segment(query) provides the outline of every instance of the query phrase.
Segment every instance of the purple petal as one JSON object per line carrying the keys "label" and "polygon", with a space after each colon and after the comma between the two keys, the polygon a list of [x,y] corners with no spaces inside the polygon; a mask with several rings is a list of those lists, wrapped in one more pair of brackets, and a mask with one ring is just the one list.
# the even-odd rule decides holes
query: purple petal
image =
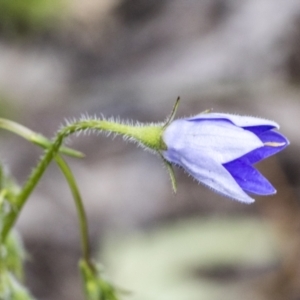
{"label": "purple petal", "polygon": [[276,191],[266,178],[259,173],[255,168],[247,164],[240,160],[236,160],[231,162],[230,162],[223,165],[231,174],[242,189],[248,192],[259,195],[268,195],[276,193]]}
{"label": "purple petal", "polygon": [[176,120],[171,123],[165,130],[163,134],[163,140],[167,146],[167,150],[162,152],[165,159],[184,168],[187,172],[200,182],[206,185],[221,194],[242,202],[249,203],[255,201],[245,193],[247,192],[260,195],[268,195],[276,193],[276,191],[266,178],[251,165],[284,149],[290,143],[285,137],[272,129],[279,128],[278,124],[272,121],[251,117],[243,117],[227,114],[211,113],[213,114],[201,114],[194,117]]}
{"label": "purple petal", "polygon": [[205,157],[199,159],[198,163],[195,163],[194,158],[188,155],[184,155],[181,160],[180,165],[181,166],[198,181],[214,190],[216,192],[233,199],[239,201],[246,203],[251,203],[255,201],[248,195],[247,195],[235,179],[226,168],[221,165],[209,157]]}
{"label": "purple petal", "polygon": [[203,113],[186,119],[191,121],[195,120],[216,119],[224,119],[229,121],[239,127],[255,127],[268,126],[270,129],[275,128],[279,128],[279,126],[276,122],[260,118],[253,117],[247,116],[241,116],[229,114],[221,113]]}
{"label": "purple petal", "polygon": [[[212,122],[201,122],[201,128],[197,128],[193,122],[186,122],[183,120],[176,120],[170,124],[164,133],[163,138],[168,147],[168,150],[162,152],[162,154],[166,160],[182,167],[198,181],[211,188],[221,194],[239,201],[246,203],[251,203],[255,201],[245,193],[226,169],[222,165],[217,157],[221,155],[226,151],[227,143],[223,146],[220,142],[223,138],[217,135],[216,139],[216,143],[211,144],[210,138],[214,139],[214,135],[211,136],[213,130],[209,125],[208,129],[204,124],[208,125]],[[258,142],[258,144],[262,142],[254,135],[253,135]],[[230,124],[226,122],[229,127],[235,127]],[[239,128],[244,133],[245,131]],[[216,145],[217,149],[214,149]],[[239,155],[234,157],[239,157]]]}
{"label": "purple petal", "polygon": [[270,142],[281,143],[286,144],[283,146],[287,146],[289,143],[289,141],[282,135],[276,131],[274,131],[270,130],[272,131],[261,132],[263,133],[258,133],[257,135],[260,139],[261,141],[265,143]]}
{"label": "purple petal", "polygon": [[180,156],[183,149],[187,152],[193,153],[195,160],[201,154],[212,158],[221,164],[239,158],[255,149],[261,148],[263,144],[257,136],[251,132],[243,129],[234,125],[230,122],[226,120],[201,120],[193,122],[182,119],[174,121],[168,126],[163,134],[163,139],[169,149],[166,154],[168,157],[172,151],[173,159],[176,154]]}
{"label": "purple petal", "polygon": [[251,165],[260,161],[268,157],[277,153],[282,150],[288,145],[289,145],[289,141],[282,135],[279,133],[275,131],[268,131],[258,134],[258,136],[263,143],[277,143],[280,145],[278,146],[269,146],[267,145],[254,150],[243,156],[239,159]]}
{"label": "purple petal", "polygon": [[269,131],[275,127],[271,125],[262,125],[260,126],[247,126],[243,127],[244,129],[252,132],[257,135],[259,135],[264,132]]}

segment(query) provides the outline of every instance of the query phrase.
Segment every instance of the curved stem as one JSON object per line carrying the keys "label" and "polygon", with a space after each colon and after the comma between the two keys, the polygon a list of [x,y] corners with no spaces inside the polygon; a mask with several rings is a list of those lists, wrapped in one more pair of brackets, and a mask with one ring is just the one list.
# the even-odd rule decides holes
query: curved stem
{"label": "curved stem", "polygon": [[14,224],[23,206],[31,193],[34,189],[50,163],[54,157],[55,157],[59,150],[64,138],[75,131],[68,130],[70,126],[67,126],[58,132],[57,136],[51,147],[46,150],[44,155],[28,178],[19,194],[17,195],[15,200],[14,207],[6,217],[5,220],[2,232],[2,240],[5,239],[9,231]]}
{"label": "curved stem", "polygon": [[27,199],[37,184],[39,180],[45,171],[47,167],[50,163],[53,157],[53,153],[51,151],[47,150],[45,154],[31,174],[20,192],[15,198],[14,205],[9,214],[5,217],[3,228],[1,233],[2,237],[2,241],[5,239],[9,231],[14,224],[21,210]]}
{"label": "curved stem", "polygon": [[[2,118],[0,118],[0,128],[5,129],[14,133],[35,144],[40,146],[45,149],[49,148],[52,144],[51,141],[42,135],[33,131],[30,129],[20,124],[10,120]],[[84,157],[84,154],[76,150],[66,147],[61,147],[59,151],[60,153],[68,155],[75,157],[80,158]]]}
{"label": "curved stem", "polygon": [[57,134],[54,141],[48,149],[46,149],[45,153],[34,170],[29,176],[22,189],[16,197],[13,210],[6,216],[5,221],[1,235],[3,240],[5,239],[10,229],[14,224],[18,216],[20,211],[31,193],[34,189],[48,166],[52,160],[58,153],[64,139],[73,133],[91,129],[93,130],[111,132],[122,135],[129,138],[137,141],[145,146],[155,150],[163,149],[165,146],[161,139],[161,131],[164,129],[159,125],[153,125],[137,126],[118,123],[112,121],[100,120],[96,119],[94,120],[82,120],[69,125],[61,129]]}
{"label": "curved stem", "polygon": [[56,155],[55,159],[60,169],[64,175],[68,183],[74,199],[78,216],[81,241],[83,256],[84,260],[91,266],[92,266],[90,259],[90,249],[88,233],[88,225],[85,211],[80,193],[74,177],[71,170],[66,162],[60,155]]}
{"label": "curved stem", "polygon": [[[90,261],[90,254],[88,232],[88,228],[86,216],[81,196],[74,177],[68,165],[64,159],[60,155],[56,155],[55,159],[60,169],[64,175],[69,185],[75,204],[78,216],[79,222],[80,235],[81,243],[82,247],[83,257],[87,264],[92,265]],[[37,133],[22,125],[7,119],[0,118],[0,128],[5,129],[14,133],[44,148],[49,148],[52,143],[46,138],[40,134]],[[64,147],[59,148],[59,152],[73,156],[78,157],[83,157],[82,153],[72,149]]]}

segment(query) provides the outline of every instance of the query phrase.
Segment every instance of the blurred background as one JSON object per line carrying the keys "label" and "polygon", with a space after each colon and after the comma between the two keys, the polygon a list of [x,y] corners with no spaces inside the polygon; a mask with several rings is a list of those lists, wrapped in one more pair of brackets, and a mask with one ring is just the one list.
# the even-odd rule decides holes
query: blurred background
{"label": "blurred background", "polygon": [[[300,114],[300,1],[295,0],[10,0],[0,0],[0,99],[1,117],[10,118],[51,138],[65,119],[78,118],[83,113],[111,116],[144,122],[162,121],[170,112],[178,95],[182,98],[177,117],[188,116],[211,108],[215,111],[257,116],[272,119],[281,124],[281,132],[289,138],[291,145],[280,154],[257,166],[278,190],[277,195],[270,197],[256,197],[256,203],[250,206],[238,203],[222,197],[199,185],[180,170],[176,170],[179,191],[173,195],[167,172],[158,158],[118,138],[113,140],[100,136],[84,136],[69,139],[69,145],[86,153],[84,160],[67,159],[76,177],[86,205],[94,257],[103,263],[106,274],[120,287],[131,293],[123,299],[144,300],[233,300],[237,299],[276,300],[300,300],[300,213],[299,206],[300,158],[299,120]],[[77,267],[80,251],[77,219],[70,191],[54,163],[47,171],[39,185],[29,200],[17,224],[28,250],[27,271],[27,283],[35,296],[44,300],[83,299]],[[41,154],[41,150],[6,132],[0,132],[1,160],[22,185]]]}

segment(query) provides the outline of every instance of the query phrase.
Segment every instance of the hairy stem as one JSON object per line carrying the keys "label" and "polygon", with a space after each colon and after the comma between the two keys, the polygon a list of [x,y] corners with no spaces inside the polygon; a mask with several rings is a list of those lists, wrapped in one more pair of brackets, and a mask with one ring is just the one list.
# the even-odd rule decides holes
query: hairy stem
{"label": "hairy stem", "polygon": [[[52,143],[50,143],[52,142],[42,135],[33,131],[26,127],[20,124],[10,120],[2,118],[0,118],[0,128],[5,129],[14,133],[35,144],[40,146],[45,149],[49,148]],[[62,147],[58,150],[63,154],[69,155],[71,156],[81,158],[85,156],[80,152],[66,147]]]}
{"label": "hairy stem", "polygon": [[163,149],[165,146],[161,140],[162,126],[156,125],[136,126],[124,124],[116,123],[112,121],[100,120],[94,119],[96,120],[85,120],[79,121],[62,128],[57,134],[52,144],[45,152],[43,156],[28,178],[20,192],[16,197],[14,204],[14,209],[6,216],[2,232],[2,240],[5,239],[9,231],[14,224],[23,206],[34,189],[51,161],[55,158],[65,138],[74,133],[90,129],[101,131],[112,132],[116,134],[120,134],[129,138],[131,138],[148,147],[157,150]]}
{"label": "hairy stem", "polygon": [[75,179],[73,175],[71,170],[66,162],[60,155],[56,155],[55,159],[60,169],[64,175],[68,183],[74,199],[78,216],[81,241],[82,250],[84,259],[88,265],[92,266],[90,258],[90,249],[88,231],[88,225],[85,211],[81,196]]}

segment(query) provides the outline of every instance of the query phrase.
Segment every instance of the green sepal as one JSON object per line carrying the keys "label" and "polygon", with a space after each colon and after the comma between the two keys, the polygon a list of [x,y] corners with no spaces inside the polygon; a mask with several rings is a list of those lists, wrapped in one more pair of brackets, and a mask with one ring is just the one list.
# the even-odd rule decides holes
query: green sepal
{"label": "green sepal", "polygon": [[167,119],[163,126],[163,130],[164,129],[174,120],[177,110],[179,106],[180,101],[180,97],[179,96],[176,100],[176,101],[171,112],[171,113]]}
{"label": "green sepal", "polygon": [[166,168],[169,174],[170,178],[173,191],[175,194],[177,191],[177,183],[174,171],[172,164],[165,159],[160,152],[161,159],[162,158]]}
{"label": "green sepal", "polygon": [[212,107],[211,109],[208,109],[200,113],[201,114],[207,114],[212,112],[213,111]]}

